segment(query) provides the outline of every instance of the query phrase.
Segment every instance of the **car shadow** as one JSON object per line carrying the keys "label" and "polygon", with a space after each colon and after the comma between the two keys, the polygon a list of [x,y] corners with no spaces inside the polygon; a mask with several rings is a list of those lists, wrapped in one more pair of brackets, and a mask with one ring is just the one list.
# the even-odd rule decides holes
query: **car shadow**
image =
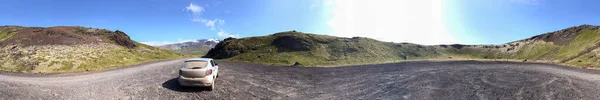
{"label": "car shadow", "polygon": [[201,87],[186,87],[179,85],[178,79],[176,78],[172,78],[174,79],[171,79],[167,81],[162,84],[162,87],[175,91],[182,92],[199,92],[208,91],[205,88]]}

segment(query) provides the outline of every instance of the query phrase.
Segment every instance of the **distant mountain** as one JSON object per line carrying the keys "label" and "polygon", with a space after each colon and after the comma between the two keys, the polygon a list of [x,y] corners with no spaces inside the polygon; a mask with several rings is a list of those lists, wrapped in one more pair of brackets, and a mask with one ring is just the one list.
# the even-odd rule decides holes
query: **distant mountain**
{"label": "distant mountain", "polygon": [[310,66],[345,65],[393,62],[408,60],[431,59],[503,59],[525,61],[549,62],[581,67],[596,68],[600,68],[600,48],[600,26],[588,25],[581,25],[539,35],[530,38],[498,45],[463,45],[459,44],[447,45],[423,45],[407,43],[399,43],[383,42],[373,39],[360,37],[348,38],[329,36],[325,35],[309,34],[293,31],[276,33],[271,35],[236,39],[237,38],[229,38],[225,39],[208,52],[205,57],[238,61],[256,62],[261,63],[290,65],[298,62],[303,65]]}
{"label": "distant mountain", "polygon": [[172,50],[181,54],[190,55],[203,55],[220,42],[220,40],[216,39],[212,38],[214,39],[202,39],[194,41],[179,43],[170,44],[159,46],[158,47],[166,49]]}
{"label": "distant mountain", "polygon": [[80,71],[101,70],[108,69],[150,61],[164,59],[180,58],[182,55],[166,50],[153,47],[131,40],[129,36],[120,30],[113,31],[103,29],[73,26],[39,27],[4,26],[0,26],[0,70],[18,72],[73,72]]}

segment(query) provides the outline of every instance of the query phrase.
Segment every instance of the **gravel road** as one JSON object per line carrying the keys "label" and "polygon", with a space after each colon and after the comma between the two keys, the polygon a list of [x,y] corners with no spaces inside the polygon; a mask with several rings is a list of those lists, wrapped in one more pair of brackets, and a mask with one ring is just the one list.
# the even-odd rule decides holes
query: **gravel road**
{"label": "gravel road", "polygon": [[344,67],[318,68],[285,67],[238,62],[220,62],[220,74],[215,84],[217,85],[215,91],[206,91],[200,88],[180,88],[176,80],[179,66],[181,66],[183,60],[170,60],[143,64],[125,68],[100,72],[67,74],[37,75],[0,72],[0,99],[101,99],[156,99],[160,100],[177,99],[420,99],[442,99],[446,100],[479,99],[556,99],[585,100],[600,99],[600,71],[580,69],[547,64],[480,61],[417,61],[388,64],[350,66]]}

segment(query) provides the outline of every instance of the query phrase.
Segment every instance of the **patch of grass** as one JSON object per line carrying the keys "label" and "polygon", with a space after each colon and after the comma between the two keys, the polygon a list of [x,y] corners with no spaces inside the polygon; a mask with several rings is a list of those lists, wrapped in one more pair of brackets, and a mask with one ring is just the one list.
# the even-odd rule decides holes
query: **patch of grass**
{"label": "patch of grass", "polygon": [[[502,51],[506,49],[471,47],[463,47],[462,49],[452,48],[450,47],[441,49],[443,55],[450,56],[456,58],[479,59],[503,59],[526,60],[538,60],[554,62],[558,62],[567,58],[575,56],[587,49],[596,45],[600,40],[600,33],[594,30],[582,30],[580,34],[576,37],[569,43],[563,46],[555,44],[551,42],[547,42],[539,40],[526,42],[523,42],[519,48],[513,49],[517,51],[515,52]],[[582,57],[577,58],[566,63],[577,66],[582,66],[582,64],[594,65],[595,62],[592,60],[580,60],[588,58]],[[586,56],[590,55],[583,55]]]}
{"label": "patch of grass", "polygon": [[90,59],[81,64],[77,67],[76,71],[84,71],[101,70],[110,69],[118,67],[131,65],[138,64],[144,62],[159,60],[164,59],[172,59],[183,58],[184,56],[172,51],[157,48],[136,42],[137,47],[133,49],[129,49],[123,48],[112,50],[103,53],[99,58],[95,59]]}
{"label": "patch of grass", "polygon": [[20,68],[19,71],[24,72],[28,72],[31,70],[27,68],[26,68],[25,64],[21,63],[18,63],[16,66],[16,68]]}
{"label": "patch of grass", "polygon": [[[535,41],[537,42],[529,43],[531,44],[526,44],[519,50],[514,54],[512,58],[515,59],[543,59],[540,57],[543,57],[545,55],[549,55],[550,52],[554,50],[559,48],[559,46],[557,45],[555,45],[551,42]],[[552,58],[551,58],[549,59],[554,59]]]}
{"label": "patch of grass", "polygon": [[62,61],[61,63],[63,66],[58,70],[68,70],[72,69],[74,65],[73,64],[73,63],[66,61]]}
{"label": "patch of grass", "polygon": [[46,66],[53,66],[54,64],[58,64],[60,62],[56,61],[52,61]]}
{"label": "patch of grass", "polygon": [[582,30],[582,32],[574,39],[567,45],[561,47],[556,56],[563,59],[577,55],[580,52],[586,49],[587,48],[592,46],[600,40],[600,33],[599,33],[594,30]]}
{"label": "patch of grass", "polygon": [[574,66],[582,67],[595,68],[600,68],[600,49],[596,49],[591,52],[585,54],[574,59],[570,61],[566,62],[566,64]]}
{"label": "patch of grass", "polygon": [[16,34],[18,33],[16,32],[12,32],[9,30],[4,30],[0,29],[0,41],[3,41],[11,37]]}
{"label": "patch of grass", "polygon": [[37,62],[47,62],[48,60],[44,58],[40,57],[36,57],[38,58],[35,58]]}
{"label": "patch of grass", "polygon": [[[36,47],[41,48],[45,50],[36,50],[34,55],[22,55],[24,56],[35,57],[35,59],[30,59],[34,62],[21,61],[17,61],[1,64],[3,66],[0,70],[20,72],[42,72],[46,73],[65,72],[73,72],[88,71],[112,69],[118,67],[128,66],[150,61],[169,59],[176,59],[186,57],[177,53],[170,51],[153,47],[138,43],[138,47],[131,49],[119,46],[108,44],[108,47],[100,45],[86,46],[52,46]],[[35,62],[47,62],[48,63],[39,63],[48,65],[31,67],[26,64],[33,64]],[[51,60],[42,57],[49,56]],[[34,47],[26,47],[22,49],[32,48]],[[80,53],[84,54],[75,54],[75,52]],[[98,47],[107,47],[105,48],[96,48]],[[64,50],[62,51],[54,51],[56,50]],[[33,70],[30,68],[36,68]]]}
{"label": "patch of grass", "polygon": [[1,65],[0,66],[0,70],[7,71],[9,71],[12,70]]}

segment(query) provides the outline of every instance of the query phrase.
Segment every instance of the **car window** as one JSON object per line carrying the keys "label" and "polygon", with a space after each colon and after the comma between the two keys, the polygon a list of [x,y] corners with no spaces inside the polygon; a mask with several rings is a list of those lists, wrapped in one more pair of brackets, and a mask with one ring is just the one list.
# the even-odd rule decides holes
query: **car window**
{"label": "car window", "polygon": [[189,62],[185,62],[185,64],[184,68],[192,69],[199,68],[203,68],[207,66],[208,64],[208,62],[204,61],[187,61]]}

